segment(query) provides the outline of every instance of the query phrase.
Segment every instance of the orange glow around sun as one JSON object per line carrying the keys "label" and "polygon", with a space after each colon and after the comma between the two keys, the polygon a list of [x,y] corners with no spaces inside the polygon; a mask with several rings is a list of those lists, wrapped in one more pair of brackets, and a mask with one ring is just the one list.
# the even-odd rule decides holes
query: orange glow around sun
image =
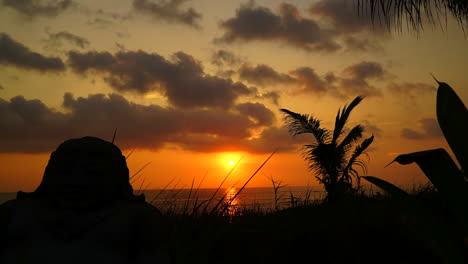
{"label": "orange glow around sun", "polygon": [[220,153],[219,158],[220,163],[224,166],[227,167],[232,167],[234,166],[239,162],[243,163],[242,162],[241,158],[244,156],[244,153],[238,152],[222,152],[224,153]]}

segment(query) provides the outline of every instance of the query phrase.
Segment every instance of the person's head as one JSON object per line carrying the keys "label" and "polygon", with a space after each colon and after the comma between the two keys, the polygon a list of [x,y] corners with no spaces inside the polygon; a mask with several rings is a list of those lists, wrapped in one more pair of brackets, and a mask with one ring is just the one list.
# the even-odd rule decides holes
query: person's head
{"label": "person's head", "polygon": [[129,171],[127,167],[125,158],[118,147],[111,143],[101,139],[93,137],[82,137],[84,138],[71,139],[64,142],[52,153],[44,174],[42,182],[35,192],[39,196],[46,197],[58,205],[63,207],[80,208],[99,206],[106,203],[121,199],[134,199],[133,190],[129,182]]}

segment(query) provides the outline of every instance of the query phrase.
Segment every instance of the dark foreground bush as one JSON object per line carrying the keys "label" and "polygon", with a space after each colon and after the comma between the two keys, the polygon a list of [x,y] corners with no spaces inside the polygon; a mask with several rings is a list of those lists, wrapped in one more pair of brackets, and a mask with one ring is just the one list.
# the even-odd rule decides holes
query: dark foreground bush
{"label": "dark foreground bush", "polygon": [[[350,197],[340,204],[318,203],[288,208],[283,210],[268,212],[256,210],[246,211],[234,216],[223,216],[212,214],[193,216],[171,214],[166,216],[169,240],[167,246],[172,263],[338,263],[441,263],[434,253],[420,241],[406,223],[407,218],[402,201],[382,195],[367,196],[361,195]],[[424,189],[414,196],[421,196],[421,202],[433,207],[433,211],[444,214],[443,204],[434,203],[436,193],[429,189]]]}

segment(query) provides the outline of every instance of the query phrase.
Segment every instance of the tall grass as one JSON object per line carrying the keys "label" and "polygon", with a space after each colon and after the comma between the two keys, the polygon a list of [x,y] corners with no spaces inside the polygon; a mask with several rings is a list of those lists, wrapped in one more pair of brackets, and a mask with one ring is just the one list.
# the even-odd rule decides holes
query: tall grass
{"label": "tall grass", "polygon": [[[217,200],[217,195],[223,189],[223,185],[240,163],[243,157],[241,157],[223,179],[212,195],[208,200],[200,200],[198,195],[201,186],[208,172],[207,171],[198,185],[198,187],[195,187],[195,178],[193,178],[186,201],[181,209],[177,209],[177,195],[184,189],[180,188],[178,189],[176,184],[169,188],[175,179],[173,179],[150,200],[149,202],[156,205],[159,209],[168,213],[188,216],[203,215],[211,215],[228,216],[236,213],[236,207],[232,204],[250,182],[267,163],[275,153],[274,151],[249,177],[243,185],[237,190],[235,194],[228,197],[228,193],[226,192]],[[131,178],[131,179],[135,178],[149,163],[139,169]],[[159,197],[164,197],[164,201],[159,204],[155,204]],[[234,183],[228,190],[234,188],[238,183]],[[195,200],[191,206],[190,202],[191,200]]]}

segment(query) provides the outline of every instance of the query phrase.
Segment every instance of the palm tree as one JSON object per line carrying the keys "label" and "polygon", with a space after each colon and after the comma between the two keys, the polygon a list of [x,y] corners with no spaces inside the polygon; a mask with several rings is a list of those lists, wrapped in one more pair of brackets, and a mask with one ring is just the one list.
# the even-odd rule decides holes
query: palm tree
{"label": "palm tree", "polygon": [[376,19],[383,20],[387,26],[393,26],[399,29],[401,29],[403,21],[406,21],[407,25],[414,30],[418,31],[423,28],[423,21],[422,17],[425,15],[429,22],[433,24],[441,17],[446,18],[447,14],[451,14],[458,21],[462,31],[468,23],[468,0],[391,0],[357,0],[358,11],[365,14],[368,10],[374,22]]}
{"label": "palm tree", "polygon": [[362,138],[364,127],[361,125],[355,125],[346,135],[345,130],[345,126],[349,118],[351,111],[362,101],[363,97],[358,96],[349,104],[338,110],[335,122],[335,127],[333,131],[321,127],[320,120],[310,115],[296,113],[286,109],[280,109],[285,115],[284,120],[292,136],[308,133],[313,135],[316,142],[309,144],[303,146],[304,157],[310,169],[316,172],[316,177],[319,182],[324,185],[327,194],[326,201],[336,201],[342,199],[345,194],[353,190],[353,177],[359,186],[359,175],[354,166],[360,167],[366,173],[367,167],[364,161],[359,158],[373,141],[374,135],[357,144],[358,140]]}

